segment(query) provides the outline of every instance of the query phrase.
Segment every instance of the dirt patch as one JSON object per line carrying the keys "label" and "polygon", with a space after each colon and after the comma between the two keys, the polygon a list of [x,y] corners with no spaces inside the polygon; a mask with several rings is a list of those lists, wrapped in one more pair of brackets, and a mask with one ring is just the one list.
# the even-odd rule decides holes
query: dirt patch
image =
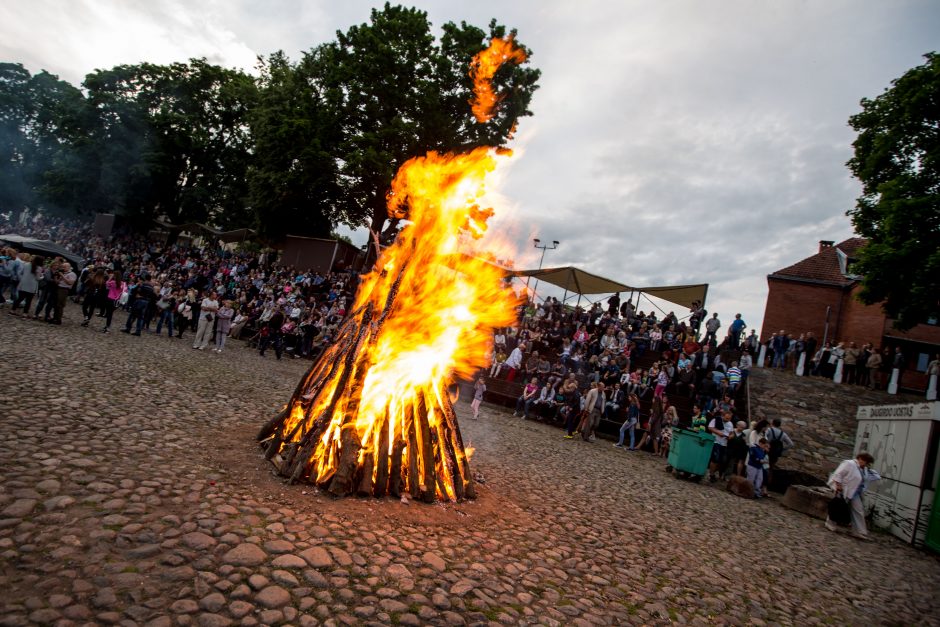
{"label": "dirt patch", "polygon": [[273,465],[265,459],[255,439],[260,424],[241,424],[236,427],[213,433],[205,441],[210,443],[205,450],[208,464],[214,471],[209,478],[221,488],[229,487],[233,492],[267,502],[268,507],[288,508],[298,513],[323,515],[328,514],[353,520],[378,517],[397,525],[411,525],[444,529],[456,527],[468,528],[485,527],[490,524],[512,522],[525,524],[531,517],[508,495],[496,493],[483,484],[476,483],[477,498],[456,503],[440,503],[428,504],[409,500],[407,504],[396,498],[351,497],[337,498],[306,483],[290,485],[275,473]]}

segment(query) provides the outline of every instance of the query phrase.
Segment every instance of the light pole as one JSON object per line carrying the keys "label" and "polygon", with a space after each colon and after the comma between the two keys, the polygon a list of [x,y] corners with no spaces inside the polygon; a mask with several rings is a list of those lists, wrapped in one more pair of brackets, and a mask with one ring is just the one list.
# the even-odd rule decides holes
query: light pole
{"label": "light pole", "polygon": [[[542,265],[544,261],[545,253],[548,250],[553,250],[557,248],[560,242],[554,239],[551,246],[546,244],[542,245],[540,239],[536,238],[534,240],[534,247],[542,250],[542,252],[539,265],[538,270],[542,270]],[[538,282],[537,278],[533,290],[533,304],[536,300],[536,294]]]}

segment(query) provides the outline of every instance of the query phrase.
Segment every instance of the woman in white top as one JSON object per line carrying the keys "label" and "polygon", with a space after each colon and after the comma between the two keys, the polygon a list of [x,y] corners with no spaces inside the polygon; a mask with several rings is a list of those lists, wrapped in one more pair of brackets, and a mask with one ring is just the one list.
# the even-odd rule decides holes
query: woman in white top
{"label": "woman in white top", "polygon": [[[835,496],[840,496],[849,502],[853,535],[861,539],[867,539],[868,532],[865,520],[864,508],[861,497],[869,483],[880,480],[880,475],[870,467],[874,462],[874,457],[866,452],[860,452],[854,459],[843,461],[832,474],[829,479],[828,484],[835,492]],[[827,516],[826,526],[830,531],[835,531],[837,527]]]}

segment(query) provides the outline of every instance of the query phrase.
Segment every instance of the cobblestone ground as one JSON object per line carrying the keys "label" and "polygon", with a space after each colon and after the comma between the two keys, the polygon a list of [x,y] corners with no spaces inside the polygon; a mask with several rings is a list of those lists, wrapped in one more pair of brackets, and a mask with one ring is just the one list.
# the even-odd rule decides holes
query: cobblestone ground
{"label": "cobblestone ground", "polygon": [[940,560],[884,535],[863,544],[770,501],[748,502],[715,488],[674,479],[649,455],[615,450],[608,444],[564,440],[558,431],[491,407],[475,422],[462,401],[459,408],[465,436],[476,448],[472,466],[485,480],[479,500],[461,505],[433,506],[367,499],[332,500],[305,486],[286,486],[274,477],[252,440],[258,426],[286,401],[306,366],[302,361],[263,359],[236,341],[223,355],[190,349],[187,340],[102,334],[77,326],[73,317],[60,328],[1,315],[0,356],[7,369],[0,384],[0,624],[246,625],[538,623],[556,625],[683,623],[766,624],[940,624]]}

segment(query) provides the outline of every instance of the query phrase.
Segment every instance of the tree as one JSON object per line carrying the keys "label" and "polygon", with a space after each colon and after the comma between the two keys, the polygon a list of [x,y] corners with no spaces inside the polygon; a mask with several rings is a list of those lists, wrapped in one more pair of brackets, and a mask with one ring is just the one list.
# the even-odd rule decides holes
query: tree
{"label": "tree", "polygon": [[41,208],[47,211],[74,210],[73,198],[59,197],[50,177],[57,164],[74,157],[72,139],[80,137],[86,132],[84,113],[86,109],[84,97],[77,88],[44,71],[33,76],[20,64],[2,63],[0,67],[0,211],[16,215],[27,207]]}
{"label": "tree", "polygon": [[0,65],[0,212],[18,214],[33,198],[28,172],[29,162],[33,155],[34,144],[27,134],[27,130],[35,109],[28,96],[31,77],[28,71],[20,64],[4,63]]}
{"label": "tree", "polygon": [[259,101],[250,118],[254,149],[248,175],[251,202],[261,236],[278,241],[288,234],[329,238],[332,229],[342,218],[337,212],[339,192],[336,155],[342,137],[335,102],[336,95],[330,95],[322,80],[326,49],[319,49],[307,54],[297,65],[292,65],[282,52],[275,53],[262,61],[259,83]]}
{"label": "tree", "polygon": [[867,304],[880,303],[899,329],[908,329],[940,313],[940,55],[926,54],[927,63],[908,71],[874,100],[861,100],[862,112],[851,117],[849,123],[859,134],[854,144],[855,155],[847,164],[864,188],[855,208],[848,212],[859,235],[868,238],[854,271],[864,275],[860,299]]}
{"label": "tree", "polygon": [[[468,72],[471,58],[488,44],[484,30],[465,24],[445,23],[440,44],[436,44],[425,12],[386,4],[382,10],[373,9],[370,22],[337,34],[337,42],[328,45],[332,61],[331,72],[323,78],[343,95],[338,104],[344,133],[339,162],[342,188],[341,212],[350,226],[366,224],[380,233],[388,217],[384,196],[397,169],[409,158],[434,150],[443,151],[464,150],[483,145],[500,146],[506,143],[518,118],[532,113],[526,109],[537,86],[539,70],[507,63],[494,78],[494,88],[504,97],[493,120],[486,124],[475,123],[468,104],[473,92]],[[489,26],[489,37],[506,36],[506,29],[492,21]]]}
{"label": "tree", "polygon": [[164,215],[172,221],[209,221],[225,226],[243,225],[248,218],[246,173],[250,151],[250,137],[247,117],[257,95],[254,81],[242,72],[209,64],[205,59],[193,59],[188,63],[176,63],[164,66],[147,63],[131,66],[120,66],[88,75],[84,84],[101,123],[96,138],[101,165],[101,191],[109,206],[141,221]]}

